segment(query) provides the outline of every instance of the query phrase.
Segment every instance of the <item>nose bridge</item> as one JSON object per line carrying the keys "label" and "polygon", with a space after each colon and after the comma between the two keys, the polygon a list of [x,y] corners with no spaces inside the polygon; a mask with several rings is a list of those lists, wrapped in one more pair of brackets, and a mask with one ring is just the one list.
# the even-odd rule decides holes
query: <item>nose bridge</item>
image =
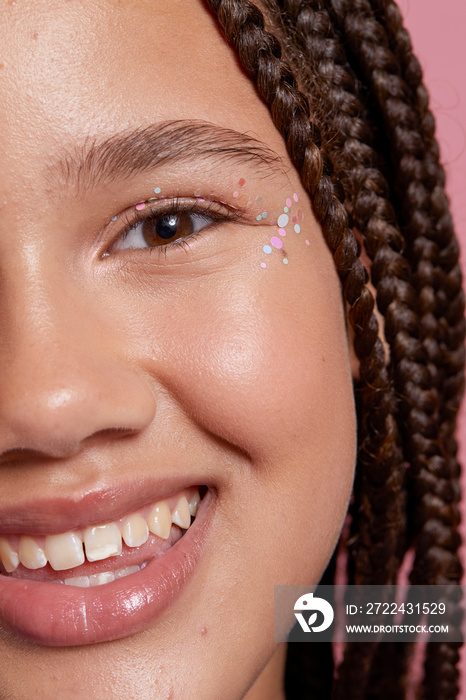
{"label": "nose bridge", "polygon": [[152,393],[141,375],[125,361],[124,356],[112,347],[112,337],[103,331],[86,285],[81,284],[63,271],[60,265],[48,266],[47,272],[38,265],[34,269],[26,264],[9,276],[4,274],[0,319],[0,454],[14,449],[31,450],[55,456],[65,456],[76,452],[87,438],[101,431],[138,431],[149,423],[155,410]]}

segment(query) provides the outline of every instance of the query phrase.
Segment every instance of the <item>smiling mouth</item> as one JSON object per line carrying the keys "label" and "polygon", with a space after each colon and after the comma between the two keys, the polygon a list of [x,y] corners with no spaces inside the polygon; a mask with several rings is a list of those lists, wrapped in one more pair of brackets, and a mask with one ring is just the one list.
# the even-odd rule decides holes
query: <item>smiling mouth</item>
{"label": "smiling mouth", "polygon": [[[136,633],[152,624],[174,605],[194,576],[196,568],[207,548],[217,500],[216,487],[198,486],[181,487],[178,479],[172,478],[171,482],[133,483],[102,492],[91,492],[74,502],[67,499],[26,504],[9,512],[5,509],[1,512],[0,625],[26,641],[48,646],[74,646],[106,642]],[[152,491],[167,494],[164,498],[142,506],[144,494]],[[110,518],[99,524],[98,515],[102,508]],[[127,505],[126,516],[121,516],[123,504]],[[61,532],[58,528],[58,522],[67,523]],[[26,525],[21,533],[21,521]]]}
{"label": "smiling mouth", "polygon": [[48,583],[52,582],[84,588],[104,585],[139,572],[153,559],[162,555],[181,539],[194,521],[200,504],[206,492],[205,486],[188,488],[166,499],[157,501],[114,521],[61,533],[38,537],[25,534],[0,535],[0,574],[7,577]]}

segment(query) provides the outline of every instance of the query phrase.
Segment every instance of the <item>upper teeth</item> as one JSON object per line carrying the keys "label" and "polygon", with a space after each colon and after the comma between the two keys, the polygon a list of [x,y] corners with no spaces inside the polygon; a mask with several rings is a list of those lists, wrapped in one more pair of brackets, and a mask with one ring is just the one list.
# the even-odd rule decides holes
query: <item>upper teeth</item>
{"label": "upper teeth", "polygon": [[11,574],[20,564],[29,569],[43,568],[48,562],[54,570],[65,570],[77,567],[84,563],[85,559],[92,562],[119,555],[122,550],[122,539],[128,547],[138,547],[146,542],[150,532],[163,539],[168,539],[172,523],[183,529],[189,528],[192,516],[196,515],[200,499],[198,489],[180,495],[172,513],[167,501],[159,501],[149,507],[134,513],[118,521],[85,528],[84,530],[46,536],[43,540],[26,535],[19,537],[0,537],[0,558],[5,570]]}

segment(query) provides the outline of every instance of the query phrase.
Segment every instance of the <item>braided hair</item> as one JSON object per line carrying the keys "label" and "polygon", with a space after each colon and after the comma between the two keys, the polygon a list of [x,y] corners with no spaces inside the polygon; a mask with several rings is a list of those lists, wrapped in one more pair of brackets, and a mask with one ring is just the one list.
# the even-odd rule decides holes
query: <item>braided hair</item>
{"label": "braided hair", "polygon": [[[459,558],[459,465],[456,457],[455,426],[464,383],[464,307],[458,249],[444,187],[445,179],[434,134],[435,126],[420,68],[395,2],[388,0],[206,0],[267,106],[309,195],[340,277],[343,297],[347,305],[360,369],[355,391],[358,414],[358,456],[348,549],[348,582],[359,584],[397,583],[400,568],[410,553],[410,582],[433,584],[459,583],[463,571]],[[382,699],[403,698],[412,649],[409,645],[378,645],[360,644],[347,646],[340,666],[334,671],[330,647],[301,645],[289,645],[286,686],[287,698]],[[427,700],[458,697],[458,643],[430,643],[426,651],[425,675],[417,696]],[[368,272],[360,260],[362,249],[367,263]],[[326,575],[331,577],[334,561]]]}

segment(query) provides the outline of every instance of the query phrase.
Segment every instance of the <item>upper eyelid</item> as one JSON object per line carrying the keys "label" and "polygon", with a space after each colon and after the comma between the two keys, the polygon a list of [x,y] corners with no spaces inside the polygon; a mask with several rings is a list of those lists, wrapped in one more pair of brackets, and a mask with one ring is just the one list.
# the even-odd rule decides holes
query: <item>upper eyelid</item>
{"label": "upper eyelid", "polygon": [[215,220],[220,220],[223,218],[230,221],[234,221],[243,216],[247,216],[247,212],[238,208],[233,208],[222,202],[204,199],[201,201],[198,197],[190,198],[185,198],[173,197],[175,198],[154,201],[144,200],[145,207],[141,210],[137,210],[135,204],[117,217],[117,221],[122,217],[126,217],[126,223],[125,230],[120,235],[126,234],[143,221],[154,216],[167,216],[171,214],[182,213],[191,213],[213,218]]}

